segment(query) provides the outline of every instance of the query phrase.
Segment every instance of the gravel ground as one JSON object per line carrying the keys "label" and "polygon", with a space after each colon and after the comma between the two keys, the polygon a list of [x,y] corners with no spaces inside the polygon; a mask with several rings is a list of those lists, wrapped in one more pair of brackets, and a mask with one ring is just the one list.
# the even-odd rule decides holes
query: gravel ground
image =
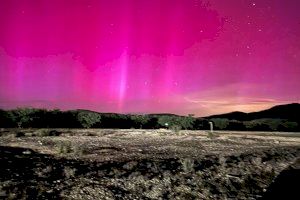
{"label": "gravel ground", "polygon": [[[175,133],[168,130],[145,130],[61,129],[50,130],[45,129],[0,129],[0,199],[162,199],[273,199],[283,193],[285,198],[291,195],[298,197],[296,185],[299,185],[300,141],[299,133],[231,132],[217,132],[210,134],[205,131],[182,131]],[[59,136],[48,136],[53,134]]]}

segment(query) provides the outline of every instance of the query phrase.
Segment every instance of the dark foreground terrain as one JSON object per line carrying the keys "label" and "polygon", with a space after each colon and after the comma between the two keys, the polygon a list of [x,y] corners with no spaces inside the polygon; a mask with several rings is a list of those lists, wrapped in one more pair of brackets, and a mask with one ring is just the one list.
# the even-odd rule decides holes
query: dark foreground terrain
{"label": "dark foreground terrain", "polygon": [[300,171],[300,138],[297,133],[288,134],[274,133],[220,132],[212,135],[202,131],[183,131],[176,133],[164,130],[75,130],[59,129],[55,130],[39,129],[28,129],[24,130],[10,129],[1,129],[0,134],[0,199],[299,199]]}

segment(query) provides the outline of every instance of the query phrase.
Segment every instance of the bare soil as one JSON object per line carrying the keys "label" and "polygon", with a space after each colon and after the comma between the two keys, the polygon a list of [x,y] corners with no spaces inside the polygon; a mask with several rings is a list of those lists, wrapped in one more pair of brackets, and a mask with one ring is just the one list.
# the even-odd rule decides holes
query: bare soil
{"label": "bare soil", "polygon": [[0,199],[294,199],[298,199],[300,195],[297,191],[300,179],[300,133],[232,132],[217,132],[210,134],[205,131],[182,131],[175,133],[168,130],[134,130],[74,129],[0,129]]}

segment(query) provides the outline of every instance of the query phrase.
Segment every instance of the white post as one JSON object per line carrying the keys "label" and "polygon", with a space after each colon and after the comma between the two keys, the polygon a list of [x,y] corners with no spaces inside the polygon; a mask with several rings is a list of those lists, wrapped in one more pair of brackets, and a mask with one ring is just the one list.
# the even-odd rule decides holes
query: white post
{"label": "white post", "polygon": [[210,126],[210,132],[213,133],[213,122],[209,122]]}

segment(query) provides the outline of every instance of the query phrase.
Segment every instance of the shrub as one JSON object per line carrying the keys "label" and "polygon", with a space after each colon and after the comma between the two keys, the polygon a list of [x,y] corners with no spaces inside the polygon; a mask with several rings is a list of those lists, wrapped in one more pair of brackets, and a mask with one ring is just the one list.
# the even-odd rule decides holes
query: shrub
{"label": "shrub", "polygon": [[60,154],[66,154],[74,152],[73,147],[72,149],[72,145],[70,141],[61,141],[58,146],[58,150]]}
{"label": "shrub", "polygon": [[71,178],[75,176],[76,170],[76,169],[68,167],[65,167],[63,171],[64,176],[67,178]]}
{"label": "shrub", "polygon": [[286,121],[282,123],[278,126],[278,130],[281,131],[297,131],[298,125],[298,124],[299,123],[290,121]]}
{"label": "shrub", "polygon": [[89,128],[93,126],[95,124],[100,122],[101,118],[101,117],[98,113],[88,112],[80,112],[79,114],[78,112],[77,119],[84,128]]}
{"label": "shrub", "polygon": [[40,134],[38,135],[43,136],[60,136],[62,133],[56,130],[40,130]]}
{"label": "shrub", "polygon": [[272,131],[277,129],[277,127],[276,123],[277,119],[273,120],[273,119],[259,119],[257,120],[245,121],[244,124],[247,130],[254,131]]}
{"label": "shrub", "polygon": [[187,116],[189,117],[172,116],[168,116],[166,115],[158,118],[158,124],[162,127],[166,127],[177,132],[182,129],[189,129],[193,128],[193,123],[194,125],[195,120],[192,116],[192,115]]}
{"label": "shrub", "polygon": [[235,130],[242,131],[246,129],[245,125],[240,121],[234,120],[230,120],[228,126],[227,125],[227,130]]}
{"label": "shrub", "polygon": [[181,130],[181,126],[179,125],[174,125],[169,128],[176,133],[177,133]]}
{"label": "shrub", "polygon": [[189,173],[194,171],[194,160],[190,159],[186,159],[188,158],[184,159],[181,159],[180,161],[182,165],[182,169],[184,173]]}
{"label": "shrub", "polygon": [[150,121],[150,118],[148,116],[142,115],[133,115],[131,116],[130,117],[132,121],[133,121],[135,126],[140,128],[141,129],[142,129],[144,125]]}
{"label": "shrub", "polygon": [[75,154],[79,156],[80,156],[92,153],[93,151],[86,146],[84,145],[74,145],[73,149],[74,153]]}
{"label": "shrub", "polygon": [[10,116],[11,118],[17,126],[19,128],[26,127],[30,126],[30,124],[33,120],[34,119],[33,115],[36,111],[35,109],[27,108],[19,108],[10,112]]}
{"label": "shrub", "polygon": [[177,117],[177,121],[178,121],[177,125],[180,125],[182,129],[188,130],[186,129],[192,129],[194,125],[196,120],[195,119],[193,114],[189,114],[188,116],[184,117]]}
{"label": "shrub", "polygon": [[213,122],[214,126],[215,129],[224,130],[228,127],[229,123],[229,120],[228,119],[218,118],[212,118],[211,121]]}

